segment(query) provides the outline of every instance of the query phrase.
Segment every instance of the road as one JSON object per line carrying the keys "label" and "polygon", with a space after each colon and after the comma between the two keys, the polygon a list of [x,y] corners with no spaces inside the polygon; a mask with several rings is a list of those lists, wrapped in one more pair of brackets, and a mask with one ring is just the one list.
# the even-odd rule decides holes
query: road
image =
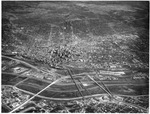
{"label": "road", "polygon": [[[137,86],[144,86],[148,84],[149,83],[145,81],[147,80],[127,80],[123,81],[117,80],[118,81],[113,80],[115,81],[103,81],[103,82],[107,87],[116,86],[126,86],[130,85]],[[74,88],[74,83],[64,84],[62,84],[61,80],[58,84],[57,82],[54,87],[51,87],[51,90],[54,91],[58,91],[60,89],[61,91],[59,92],[66,92],[77,91],[76,89],[71,89],[72,86]],[[15,80],[14,79],[18,78],[19,76],[18,74],[17,77],[14,78],[9,81],[8,84],[11,84],[12,80],[13,81],[13,85],[18,85],[24,82],[25,81],[27,82],[23,84],[25,84],[31,81],[30,80],[30,79],[33,80],[41,81],[39,82],[45,84],[47,83],[48,84],[52,82],[45,80],[32,77],[28,77],[24,79],[23,79],[19,82],[14,83]],[[86,81],[88,82],[84,81],[80,80],[81,81],[76,82],[77,84],[82,86],[84,87],[83,89],[84,91],[84,88],[89,89],[94,89],[99,87],[95,85],[95,82],[91,81]],[[70,77],[67,76],[66,77],[62,77],[62,81],[63,80],[65,79]],[[1,73],[3,74],[7,74],[11,75],[11,73]],[[96,81],[96,83],[100,84],[100,81]],[[70,89],[65,89],[66,87],[70,87]],[[54,90],[56,89],[54,88],[58,88],[58,90]],[[22,77],[21,74],[20,77]],[[15,74],[13,74],[14,75],[15,77]],[[82,81],[82,85],[81,83]],[[4,82],[3,84],[5,84]],[[8,77],[7,78],[8,80]]]}
{"label": "road", "polygon": [[[38,97],[50,100],[56,100],[61,101],[62,100],[66,101],[77,100],[82,99],[82,97],[72,98],[52,98],[46,97],[39,95],[41,92],[42,91],[44,90],[42,90],[36,94],[34,94],[30,92],[17,88],[17,89],[21,91],[32,95],[35,95],[33,96],[28,100],[21,105],[10,112],[11,113],[18,110],[20,108],[30,101],[35,97],[37,96]],[[144,109],[142,110],[147,111],[147,109],[140,106],[129,103],[127,103],[123,101],[118,101],[121,103],[125,105],[132,106],[132,107],[136,107],[137,108],[138,107],[140,109]],[[103,96],[108,94],[95,94],[94,95],[86,96],[83,97],[87,98],[98,97]],[[113,94],[118,96],[122,97],[120,96],[133,97],[146,96],[148,95],[134,95],[136,96],[125,95]],[[5,86],[12,86],[10,85],[2,85]]]}
{"label": "road", "polygon": [[[57,101],[62,100],[66,101],[75,100],[82,99],[82,97],[66,98],[54,98],[46,97],[39,95],[37,95],[37,97],[46,99],[51,100],[59,100]],[[113,94],[119,96],[133,97],[145,96],[149,96],[147,95],[131,95],[133,96],[129,95],[125,95],[117,94]],[[95,95],[85,96],[85,98],[98,97],[104,95],[108,95],[106,94],[93,94]],[[23,92],[27,93],[31,95],[36,95],[34,93],[21,89],[17,87],[16,86],[17,89]],[[4,86],[8,86],[13,87],[15,86],[9,85],[1,85]]]}
{"label": "road", "polygon": [[34,69],[38,71],[40,71],[38,68],[26,62],[25,62],[22,60],[11,57],[7,57],[9,56],[2,55],[2,57],[3,57],[13,60],[20,62],[27,65],[28,66],[29,66]]}
{"label": "road", "polygon": [[34,95],[26,101],[16,108],[9,112],[10,113],[12,113],[16,111],[20,108],[25,105],[34,98],[48,88],[54,84],[60,81],[62,79],[57,79],[59,80],[56,80],[50,84],[40,91]]}
{"label": "road", "polygon": [[[47,72],[44,70],[38,68],[33,65],[32,65],[29,63],[19,59],[7,56],[3,55],[1,56],[9,59],[15,60],[27,65],[28,66],[38,71],[41,71],[45,73],[49,73],[48,74],[52,72]],[[111,74],[114,72],[112,71],[107,71],[108,76],[110,73],[112,76],[120,77],[122,77],[122,75],[114,75],[116,74],[113,75]],[[72,76],[77,75],[81,75],[85,73],[81,73],[79,74],[72,74]],[[121,72],[120,69],[118,73],[120,73]],[[92,73],[94,74],[94,72],[89,72]],[[117,73],[116,71],[113,73]],[[55,73],[59,75],[59,74],[55,72]],[[66,69],[68,69],[67,66]],[[123,72],[125,71],[123,70],[122,70]],[[57,69],[57,68],[56,67],[56,69]],[[105,71],[104,70],[104,72],[105,72]],[[103,73],[102,72],[102,74],[103,74]],[[68,75],[69,75],[69,74],[68,73]]]}
{"label": "road", "polygon": [[[103,81],[104,84],[108,86],[110,86],[117,85],[115,86],[124,85],[124,86],[127,85],[143,85],[147,84],[143,81],[141,80],[137,80],[133,81],[135,80],[122,81],[118,80],[114,81],[110,80],[112,81]],[[61,87],[66,86],[70,86],[74,84],[72,83],[65,83],[65,84],[61,82],[55,85],[59,85],[58,88]],[[39,69],[32,65],[28,63],[21,60],[18,61],[20,61],[26,64],[26,65],[30,65],[30,67],[35,68],[39,71],[41,69]],[[95,83],[95,82],[87,81],[84,82],[84,80],[81,81],[85,84],[90,84],[88,85],[93,84]],[[36,78],[36,81],[37,80],[48,83],[52,83],[50,81]],[[19,59],[15,59],[11,57],[3,56],[13,60],[17,60]],[[24,80],[15,85],[19,85],[20,83],[25,81],[26,80],[28,79],[26,79]],[[6,74],[10,74],[17,75],[15,73],[4,73]],[[69,78],[69,76],[64,76],[63,79]],[[84,76],[85,74],[88,78],[88,73],[84,73]],[[35,79],[34,77],[29,77],[29,79]],[[98,87],[93,87],[89,89],[94,89]],[[100,85],[98,83],[100,82],[98,81],[96,81],[96,83],[97,84]],[[76,84],[80,84],[80,82],[76,82]],[[68,90],[65,91],[64,89],[63,92],[68,92]],[[73,76],[75,77],[77,75],[74,74]],[[54,91],[52,88],[51,89]],[[73,91],[72,89],[71,91]],[[77,91],[76,89],[75,91]]]}
{"label": "road", "polygon": [[[39,91],[39,92],[35,94],[31,92],[24,90],[20,89],[22,88],[17,88],[22,91],[30,94],[33,95],[30,99],[25,102],[15,109],[10,112],[10,113],[15,111],[18,110],[18,109],[26,104],[35,97],[37,96],[37,97],[53,100],[75,100],[83,98],[83,97],[79,97],[69,98],[52,98],[46,97],[39,95],[41,93],[47,89],[51,86],[56,84],[56,83],[61,81],[62,80],[66,78],[69,78],[69,76],[63,76],[63,77],[58,79],[51,83],[49,81],[45,81],[51,84],[47,85],[49,86],[43,87],[45,88]],[[14,60],[15,60],[27,65],[28,66],[29,66],[34,69],[38,71],[41,71],[41,69],[39,69],[36,67],[22,60],[18,60],[18,59],[2,55],[2,57],[8,58]],[[112,84],[111,85],[112,81],[108,81],[106,85],[112,86],[113,85],[129,85],[129,81],[127,84],[127,82],[123,83],[118,81],[115,82],[117,83]],[[105,95],[103,94],[96,94],[92,95],[87,95],[83,96],[86,98],[94,97],[102,95]],[[18,85],[26,80],[31,79],[32,79],[32,77],[28,77],[28,78],[22,81],[21,81],[15,85]],[[90,78],[93,82],[93,77],[92,79],[88,74],[89,73],[81,73],[83,74]],[[103,89],[105,90],[105,87],[104,89],[101,85],[100,86],[98,81],[94,82]],[[142,83],[138,83],[137,82],[135,83],[130,83],[130,85],[135,85],[137,83],[137,85],[140,84],[142,85]],[[6,74],[17,75],[14,73],[4,73]],[[43,82],[46,80],[38,79],[36,79]],[[88,81],[90,82],[86,81],[86,83],[91,84],[92,82]],[[61,87],[63,84],[59,83],[58,85]],[[80,82],[77,82],[77,84],[80,84]],[[16,74],[18,75],[18,77],[22,75],[20,75]],[[73,84],[71,83],[70,83],[71,86]],[[90,88],[90,89],[94,89],[95,87],[94,88]],[[72,76],[76,76],[75,74]],[[108,94],[112,95],[109,93],[108,93]],[[104,80],[103,82],[105,82]],[[143,84],[145,84],[144,82]],[[68,85],[69,87],[69,83]],[[141,108],[140,106],[139,108]],[[65,84],[66,85],[68,84]]]}
{"label": "road", "polygon": [[[61,101],[62,100],[66,101],[75,100],[82,99],[82,97],[66,98],[55,98],[45,97],[38,94],[37,97],[46,99],[51,100],[56,100]],[[96,94],[88,96],[83,96],[86,98],[97,97],[103,95],[108,95],[106,94]],[[34,93],[21,89],[17,87],[16,86],[17,89],[23,92],[27,93],[31,95],[36,95]],[[13,87],[15,86],[9,85],[2,85],[5,86],[9,86]],[[128,96],[127,94],[126,96]]]}

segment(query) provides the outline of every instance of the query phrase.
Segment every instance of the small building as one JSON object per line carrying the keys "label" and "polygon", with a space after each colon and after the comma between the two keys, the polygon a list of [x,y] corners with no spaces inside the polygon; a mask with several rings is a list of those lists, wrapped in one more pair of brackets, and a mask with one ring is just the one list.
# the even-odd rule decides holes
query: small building
{"label": "small building", "polygon": [[18,107],[20,104],[18,102],[14,102],[12,105],[13,108]]}
{"label": "small building", "polygon": [[20,73],[28,69],[21,67],[16,67],[14,68],[13,69],[14,73]]}

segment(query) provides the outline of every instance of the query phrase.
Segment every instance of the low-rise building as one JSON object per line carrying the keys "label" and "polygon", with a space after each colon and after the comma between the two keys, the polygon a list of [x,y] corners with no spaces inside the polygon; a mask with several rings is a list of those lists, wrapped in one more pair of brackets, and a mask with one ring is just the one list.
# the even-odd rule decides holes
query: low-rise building
{"label": "low-rise building", "polygon": [[17,67],[13,68],[14,73],[19,73],[23,72],[27,70],[27,68],[21,67]]}

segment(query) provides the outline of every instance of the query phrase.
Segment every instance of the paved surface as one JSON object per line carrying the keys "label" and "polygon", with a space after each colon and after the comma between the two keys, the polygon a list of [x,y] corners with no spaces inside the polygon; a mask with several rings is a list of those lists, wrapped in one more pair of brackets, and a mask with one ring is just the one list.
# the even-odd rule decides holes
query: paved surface
{"label": "paved surface", "polygon": [[[139,69],[149,69],[149,34],[148,36],[149,30],[148,25],[149,11],[148,2],[120,2],[116,1],[108,2],[75,2],[19,2],[15,2],[3,2],[2,6],[3,10],[2,15],[2,25],[3,29],[2,34],[2,50],[6,53],[18,52],[19,53],[27,56],[33,59],[33,57],[41,60],[49,57],[49,50],[58,48],[63,47],[68,50],[73,50],[72,52],[77,55],[71,62],[67,63],[63,63],[63,66],[71,66],[75,68],[87,68],[92,70],[93,73],[94,69],[105,69],[106,71],[110,69],[109,67],[115,67],[111,64],[116,64],[126,69],[132,73],[132,70],[139,72]],[[31,64],[22,60],[2,55],[2,56],[13,60],[18,61],[28,66],[37,71],[46,72]],[[115,90],[109,92],[105,86],[101,86],[92,76],[84,73],[84,75],[104,90],[109,94]],[[29,101],[36,96],[39,96],[39,94],[49,88],[50,84],[43,89],[36,93],[27,101],[11,112],[13,112],[18,109]],[[118,87],[123,88],[122,90],[130,91],[132,86],[128,87],[127,88],[127,84],[123,86],[119,85]],[[74,83],[81,89],[82,87],[82,79],[81,82]],[[30,78],[19,82],[16,86],[18,86],[25,81],[30,80]],[[143,85],[147,85],[147,82],[141,82],[141,85],[137,87],[139,87]],[[70,77],[74,82],[75,74]],[[64,85],[62,81],[58,86]],[[62,77],[63,78],[68,78],[70,75]],[[52,57],[57,60],[57,57]],[[48,75],[52,72],[47,72]],[[139,83],[136,80],[135,83]],[[117,80],[115,85],[117,85]],[[75,72],[79,72],[78,70]]]}
{"label": "paved surface", "polygon": [[[134,86],[138,85],[145,86],[146,84],[146,80],[134,80],[129,78],[128,80],[122,80],[112,81],[114,80],[110,81],[99,81],[94,79],[88,74],[86,74],[88,78],[92,80],[91,81],[89,80],[90,81],[85,81],[81,79],[80,81],[82,81],[82,83],[78,81],[76,82],[77,84],[82,86],[87,89],[96,88],[98,87],[96,85],[100,86],[100,88],[104,89],[107,93],[107,89],[106,91],[105,88],[99,83],[103,82],[107,87],[110,86],[122,86],[120,85],[124,86],[127,85],[125,86],[130,85],[136,85]],[[65,92],[78,91],[70,88],[70,90],[66,90],[65,88],[67,85],[67,84],[63,84],[63,82],[59,84],[56,84],[56,88],[55,85],[53,89],[53,87],[49,89],[52,89],[52,91],[54,90],[55,92],[55,89],[59,89],[62,90],[59,92]],[[23,85],[27,83],[29,81],[30,83],[30,79],[33,80],[31,79],[37,80],[42,82],[40,83],[42,83],[46,82],[47,84],[50,83],[49,81],[36,79],[32,77],[29,77],[21,81],[16,83],[15,86],[16,86],[20,84],[22,85],[23,83]],[[24,62],[22,63],[26,64],[33,67],[35,70],[35,68],[39,70],[38,71],[40,70],[34,66],[30,65],[30,63],[27,63],[21,60],[19,61]],[[69,76],[63,76],[62,79],[66,79],[65,80],[69,79]],[[73,87],[74,89],[74,83],[72,82],[68,84],[71,86],[69,87]],[[17,76],[16,78],[20,76],[22,76],[14,73],[13,72],[12,75],[18,75]],[[5,72],[2,74],[7,74],[11,75],[11,74],[12,73],[5,73]],[[86,86],[84,87],[83,83],[88,85],[90,86]],[[9,59],[15,60],[13,59],[15,58],[13,58],[9,57]],[[12,78],[11,80],[13,81]],[[23,82],[26,81],[25,83]],[[63,90],[60,89],[62,89],[63,87]],[[16,60],[17,60],[16,58],[15,61]],[[75,75],[74,76],[75,78]],[[11,81],[10,82],[11,84]]]}

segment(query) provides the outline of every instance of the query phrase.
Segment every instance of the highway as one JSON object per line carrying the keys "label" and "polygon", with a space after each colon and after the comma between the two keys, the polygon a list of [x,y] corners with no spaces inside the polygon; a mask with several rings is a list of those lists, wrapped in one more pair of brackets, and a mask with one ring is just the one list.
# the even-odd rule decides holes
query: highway
{"label": "highway", "polygon": [[34,98],[48,88],[54,84],[60,81],[62,79],[57,79],[59,80],[56,80],[47,86],[43,89],[37,93],[35,94],[30,98],[19,106],[8,113],[12,113],[16,111],[20,108],[25,105]]}
{"label": "highway", "polygon": [[[142,86],[147,84],[145,80],[120,80],[122,81],[118,80],[114,80],[108,81],[103,80],[103,82],[107,87],[110,86],[110,87],[113,86],[119,86],[123,85],[121,86],[136,85],[140,85]],[[82,84],[83,86],[86,85],[88,85],[84,87],[88,90],[99,88],[97,87],[99,86],[101,86],[101,88],[105,89],[100,85],[98,80],[95,81],[97,82],[93,82],[93,80],[89,81],[91,80],[88,81],[80,80],[81,81],[76,81],[77,86],[78,85],[82,83],[80,82],[84,83],[84,85]],[[37,80],[42,82],[40,83],[51,83],[51,81],[40,79],[32,77],[29,77],[23,80],[18,83],[15,84],[16,86],[23,83],[25,81],[27,82],[31,80],[29,79],[32,79]],[[60,89],[64,87],[65,89],[65,86],[73,87],[74,86],[73,82],[69,83],[65,83],[60,81],[59,83],[55,83],[54,85],[57,85],[57,88],[61,88]],[[51,89],[50,87],[51,91],[61,92],[65,92],[80,91],[76,89],[74,91],[73,89],[67,90],[63,89],[62,91],[59,91],[52,87]],[[35,67],[38,71],[41,70],[32,65],[28,63],[21,60],[18,60],[21,62],[25,64],[30,66],[31,67],[35,69]],[[2,74],[9,74],[17,76],[16,79],[17,77],[21,77],[23,76],[18,74],[12,73],[2,72]],[[63,79],[67,80],[71,77],[67,75],[68,76],[63,76],[62,80],[65,80]],[[82,73],[82,75],[84,74],[86,78],[89,77],[90,79],[92,78],[90,78],[88,73]],[[17,60],[19,59],[15,59],[11,57],[4,56],[2,57],[6,57],[13,60]],[[75,74],[71,76],[73,76],[74,79],[76,76]],[[98,85],[98,86],[95,85],[95,83]],[[79,76],[78,74],[77,76]],[[13,82],[13,79],[12,80]]]}
{"label": "highway", "polygon": [[[21,105],[10,112],[11,113],[17,110],[33,99],[34,97],[38,97],[50,100],[62,101],[60,100],[66,101],[77,100],[82,99],[82,97],[72,98],[53,98],[45,97],[38,94],[42,91],[44,90],[42,90],[36,94],[34,94],[30,92],[17,88],[17,89],[21,91],[32,95],[35,95],[33,96],[28,100]],[[144,109],[142,110],[147,111],[147,109],[140,106],[131,104],[132,103],[127,103],[123,101],[118,101],[121,103],[129,106],[138,107],[140,109]],[[88,96],[83,96],[86,98],[98,97],[106,95],[109,95],[107,94],[96,94]],[[131,97],[130,95],[125,95],[115,94],[113,95],[122,96]],[[147,96],[149,95],[136,95],[132,96],[132,97]],[[9,86],[14,87],[11,85],[2,85],[5,86]]]}
{"label": "highway", "polygon": [[40,71],[38,68],[26,62],[25,62],[22,60],[11,57],[3,55],[1,56],[12,60],[14,60],[20,62],[27,65],[28,66],[38,71]]}
{"label": "highway", "polygon": [[[107,91],[103,86],[98,83],[100,82],[96,80],[96,83],[90,75],[89,74],[91,73],[82,73],[82,75],[86,75],[84,76],[87,77],[92,80],[86,81],[82,80],[76,81],[76,86],[80,87],[80,89],[78,88],[80,90],[77,90],[77,87],[74,91],[72,88],[69,90],[62,89],[64,90],[59,91],[52,87],[54,86],[51,85],[56,85],[58,86],[56,87],[61,89],[64,86],[65,89],[65,86],[67,86],[71,87],[72,85],[75,86],[73,82],[71,83],[65,83],[65,84],[61,82],[62,80],[72,78],[74,80],[76,76],[80,76],[81,74],[75,75],[77,74],[73,74],[71,77],[67,75],[68,76],[62,76],[62,77],[58,79],[53,82],[46,80],[36,78],[32,77],[28,77],[25,79],[19,82],[14,85],[6,85],[9,86],[16,86],[19,90],[29,94],[33,95],[32,97],[15,109],[9,113],[14,112],[26,104],[31,100],[36,97],[38,97],[51,100],[64,100],[68,101],[71,100],[75,100],[83,98],[82,91],[88,90],[87,91],[93,90],[100,87],[101,88],[106,92],[106,93],[102,93],[90,95],[84,95],[84,98],[88,98],[93,97],[104,95],[107,93],[107,95],[109,94],[111,96],[112,94]],[[19,89],[19,85],[24,83],[25,81],[29,81],[31,79],[37,80],[42,82],[40,83],[48,83],[48,85],[38,92],[36,93],[31,92],[33,91],[27,91],[20,88]],[[119,87],[120,86],[127,86],[131,85],[136,86],[143,86],[147,85],[147,81],[146,83],[145,80],[132,80],[124,81],[116,80],[112,80],[110,81],[103,81],[103,82],[107,88],[109,85],[110,87],[113,86]],[[48,97],[40,95],[43,91],[48,90],[60,93],[60,95],[62,91],[64,93],[66,92],[81,91],[81,95],[77,97],[67,98],[62,98]],[[2,57],[4,57],[21,62],[21,63],[25,64],[38,71],[40,71],[42,70],[34,66],[29,63],[25,62],[26,61],[16,59],[16,58],[4,56],[2,54]],[[20,77],[24,77],[20,74],[12,73],[2,72],[2,74],[6,74],[18,76],[16,78]],[[91,87],[86,86],[83,88],[81,87],[85,85],[85,84],[93,85],[95,86]],[[125,95],[128,96],[135,96],[134,94],[132,95]],[[117,93],[116,93],[118,95],[122,95]],[[5,85],[3,84],[3,86],[7,86]],[[99,86],[96,86],[97,84]],[[124,93],[121,94],[124,95]],[[44,72],[46,71],[41,71]],[[115,94],[114,92],[113,95]],[[96,85],[94,85],[95,83]],[[140,106],[139,108],[141,108]],[[13,79],[12,80],[13,82]],[[49,88],[50,87],[52,88]]]}
{"label": "highway", "polygon": [[[52,72],[47,72],[46,71],[38,68],[36,66],[32,65],[30,63],[26,62],[24,60],[21,60],[17,58],[14,58],[14,57],[9,57],[10,56],[2,55],[2,57],[18,61],[38,71],[41,71],[41,72],[48,73],[48,74]],[[80,73],[80,74],[72,74],[73,77],[75,75],[89,74],[90,73],[91,74],[92,73],[92,74],[96,74],[94,72],[89,72],[89,73],[87,73],[85,72],[85,73]],[[107,72],[107,74],[109,75],[109,74],[112,74],[113,72],[112,71],[104,71],[102,70],[102,72]],[[114,77],[122,77],[122,75],[116,75],[115,74],[111,76],[114,76]],[[66,67],[66,69],[65,69],[62,67],[62,71],[63,69],[66,70],[66,69],[69,69]],[[118,71],[119,74],[121,71]],[[56,72],[56,74],[60,75]],[[53,69],[55,69],[54,66]],[[116,71],[114,73],[117,73]],[[124,70],[121,70],[124,71]],[[56,68],[57,69],[57,68]],[[103,74],[103,73],[102,73]],[[68,74],[69,75],[69,74]]]}

